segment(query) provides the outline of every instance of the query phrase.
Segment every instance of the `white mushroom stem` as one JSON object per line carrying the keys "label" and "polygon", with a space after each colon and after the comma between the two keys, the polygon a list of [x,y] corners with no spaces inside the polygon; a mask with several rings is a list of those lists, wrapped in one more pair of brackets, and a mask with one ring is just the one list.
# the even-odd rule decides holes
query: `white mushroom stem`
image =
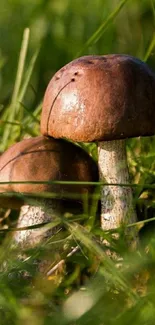
{"label": "white mushroom stem", "polygon": [[[26,227],[36,225],[43,223],[55,221],[56,217],[60,216],[60,203],[53,200],[41,200],[37,201],[36,199],[36,207],[35,205],[23,205],[21,208],[19,217],[17,225],[17,229],[18,228]],[[21,247],[31,247],[31,248],[40,243],[54,232],[55,227],[49,230],[49,225],[46,225],[39,228],[26,230],[16,231],[13,238],[14,239],[14,243],[20,246]],[[33,200],[33,204],[34,204],[34,198]]]}
{"label": "white mushroom stem", "polygon": [[[137,218],[135,210],[133,205],[133,201],[132,188],[124,186],[106,186],[106,185],[101,188],[101,226],[103,230],[113,229],[118,227],[122,224],[128,224],[136,222]],[[129,175],[127,161],[125,144],[125,140],[118,140],[114,141],[107,141],[98,143],[98,160],[100,180],[106,183],[111,184],[129,184]],[[135,232],[132,227],[133,238],[135,236]]]}

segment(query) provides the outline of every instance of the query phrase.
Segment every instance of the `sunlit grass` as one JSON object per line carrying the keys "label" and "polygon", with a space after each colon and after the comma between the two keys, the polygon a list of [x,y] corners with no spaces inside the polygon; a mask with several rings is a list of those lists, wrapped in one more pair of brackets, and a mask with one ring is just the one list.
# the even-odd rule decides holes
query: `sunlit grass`
{"label": "sunlit grass", "polygon": [[[124,227],[115,230],[103,231],[100,227],[100,206],[99,201],[101,183],[90,183],[96,187],[90,203],[84,197],[82,211],[67,211],[50,223],[30,226],[31,229],[42,227],[59,228],[57,232],[36,247],[23,250],[12,245],[12,236],[16,230],[16,222],[19,212],[1,208],[0,213],[0,325],[25,325],[30,324],[39,325],[60,324],[64,325],[75,324],[82,325],[93,324],[97,325],[154,324],[155,310],[155,241],[154,237],[155,205],[154,163],[155,151],[155,141],[152,137],[143,139],[135,139],[128,141],[127,146],[128,156],[133,192],[139,220],[136,224],[128,225],[127,228],[135,227],[139,228],[140,244],[136,251],[132,251],[127,245],[124,234]],[[20,25],[25,14],[28,7],[33,18],[28,21],[32,28],[25,28],[20,51],[14,48],[16,59],[19,55],[16,77],[10,74],[12,85],[12,92],[6,90],[9,85],[10,80],[1,86],[5,93],[4,104],[1,108],[0,125],[0,151],[2,152],[12,144],[30,136],[34,137],[40,134],[40,116],[42,105],[42,98],[38,92],[43,90],[47,81],[57,69],[78,55],[90,53],[101,54],[105,52],[142,53],[144,61],[152,62],[155,67],[154,48],[155,42],[154,31],[155,7],[153,1],[103,1],[99,0],[93,3],[84,1],[66,1],[61,5],[61,0],[50,4],[41,2],[35,6],[28,2],[21,13]],[[97,151],[96,144],[90,144],[82,143],[80,147],[89,152],[97,162]],[[36,194],[26,197],[23,193],[7,193],[25,200],[29,204],[33,204]],[[0,52],[0,68],[7,71],[10,62]],[[111,259],[107,254],[107,249],[102,240],[108,241],[112,252],[118,259]],[[36,198],[56,198],[58,194],[52,193],[40,193]],[[49,262],[44,267],[44,272],[40,272],[37,267],[45,261]],[[42,31],[36,33],[37,21],[41,21]],[[77,199],[73,193],[68,193],[67,199]],[[12,10],[18,11],[17,5],[12,3]],[[140,39],[144,47],[140,52],[139,48]],[[56,24],[58,30],[55,37],[54,31]],[[117,232],[119,240],[113,235]],[[40,36],[43,42],[40,48]],[[55,180],[54,184],[63,184]],[[10,71],[14,68],[10,65]],[[76,26],[75,21],[80,23]],[[146,29],[147,23],[150,28]],[[16,21],[20,18],[19,14]]]}

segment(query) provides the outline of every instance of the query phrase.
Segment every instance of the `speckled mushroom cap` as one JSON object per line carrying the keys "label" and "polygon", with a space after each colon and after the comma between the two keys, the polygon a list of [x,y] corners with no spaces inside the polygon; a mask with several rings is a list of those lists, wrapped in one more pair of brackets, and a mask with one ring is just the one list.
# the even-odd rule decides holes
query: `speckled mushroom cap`
{"label": "speckled mushroom cap", "polygon": [[[72,181],[98,181],[98,172],[96,164],[90,156],[85,151],[69,142],[62,140],[58,140],[41,136],[39,137],[27,139],[15,144],[0,156],[0,182],[11,181],[51,181],[55,180]],[[51,191],[55,193],[59,193],[59,198],[63,197],[64,193],[76,193],[81,194],[93,191],[91,186],[76,185],[66,186],[68,185],[28,184],[12,184],[2,185],[0,183],[0,192],[18,192],[29,193]],[[10,200],[8,201],[2,198],[0,201],[0,205],[3,206],[18,207],[18,201]]]}
{"label": "speckled mushroom cap", "polygon": [[65,137],[77,141],[97,141],[119,139],[131,137],[153,135],[155,132],[155,75],[145,63],[129,55],[115,55],[95,56],[85,56],[77,59],[71,62],[58,71],[53,77],[50,82],[45,93],[41,119],[41,131],[43,135],[49,135],[58,138]]}

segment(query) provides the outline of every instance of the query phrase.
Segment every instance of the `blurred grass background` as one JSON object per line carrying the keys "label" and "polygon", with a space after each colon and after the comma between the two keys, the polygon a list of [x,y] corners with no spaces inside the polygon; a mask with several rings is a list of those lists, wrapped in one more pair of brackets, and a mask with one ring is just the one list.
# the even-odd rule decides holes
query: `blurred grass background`
{"label": "blurred grass background", "polygon": [[[124,248],[122,242],[116,243],[111,239],[112,248],[124,258],[120,269],[105,255],[104,248],[99,242],[100,236],[111,236],[100,231],[98,224],[91,227],[87,220],[84,226],[79,226],[74,219],[66,225],[66,233],[50,240],[44,248],[40,247],[29,253],[30,259],[21,262],[17,260],[17,252],[10,250],[10,242],[4,231],[14,224],[15,212],[7,210],[1,210],[0,262],[1,266],[0,279],[0,325],[27,324],[41,325],[56,324],[137,324],[154,324],[155,310],[155,258],[154,221],[150,222],[147,227],[141,228],[141,244],[139,250],[133,253]],[[155,72],[155,0],[97,0],[93,1],[79,0],[1,0],[0,9],[0,152],[4,151],[13,143],[20,141],[23,137],[40,135],[39,123],[42,99],[48,83],[55,72],[71,60],[78,56],[92,54],[124,53],[133,55],[146,61]],[[154,188],[145,188],[145,184],[154,185],[155,174],[154,170],[155,144],[155,137],[128,140],[128,157],[132,182],[142,186],[134,189],[134,194],[139,220],[146,221],[150,218],[155,219],[155,209]],[[70,247],[79,245],[79,252],[70,258],[65,268],[52,277],[46,277],[33,271],[33,258],[43,259],[45,255],[54,255],[55,261],[59,261],[61,257],[58,252],[56,257],[57,245],[61,247],[65,245]],[[87,150],[95,154],[94,145],[83,145]],[[22,274],[28,274],[29,270],[34,275],[33,280],[26,275],[23,279]]]}
{"label": "blurred grass background", "polygon": [[[154,0],[140,0],[142,1],[130,0],[126,1],[122,9],[113,21],[109,23],[104,33],[101,32],[100,39],[95,39],[94,43],[87,47],[82,53],[81,51],[88,40],[115,9],[121,1],[115,0],[98,0],[94,1],[78,0],[73,1],[69,0],[45,0],[21,1],[15,0],[9,1],[1,0],[0,27],[0,65],[1,69],[0,76],[0,103],[5,106],[9,103],[13,89],[22,37],[24,28],[29,26],[31,33],[27,61],[27,65],[37,48],[41,48],[29,87],[26,94],[25,103],[32,111],[37,103],[41,101],[48,82],[54,73],[61,67],[79,54],[97,54],[120,53],[128,53],[144,59],[150,43],[154,35],[155,23]],[[153,68],[155,64],[155,59],[152,51],[147,61]]]}

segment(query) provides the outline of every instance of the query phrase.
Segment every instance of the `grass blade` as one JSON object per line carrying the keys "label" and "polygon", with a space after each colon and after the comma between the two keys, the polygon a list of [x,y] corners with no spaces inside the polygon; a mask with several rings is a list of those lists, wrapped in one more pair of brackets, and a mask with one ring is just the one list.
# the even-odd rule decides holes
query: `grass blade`
{"label": "grass blade", "polygon": [[[24,69],[28,46],[29,40],[29,34],[30,32],[28,28],[27,28],[24,30],[22,43],[20,52],[18,65],[15,83],[14,89],[12,97],[10,106],[8,108],[5,112],[5,118],[8,117],[10,122],[13,122],[15,116],[16,110],[16,105],[17,99],[23,76]],[[5,150],[7,148],[9,135],[11,134],[12,125],[10,124],[9,124],[5,127],[4,132],[2,138],[0,151],[1,150]]]}
{"label": "grass blade", "polygon": [[80,56],[88,47],[96,43],[101,37],[105,31],[106,29],[113,21],[119,13],[124,6],[128,0],[124,0],[119,3],[119,4],[115,9],[109,16],[99,27],[95,32],[88,40],[85,44],[83,48],[77,53],[76,57]]}
{"label": "grass blade", "polygon": [[26,28],[24,31],[22,45],[21,44],[21,49],[20,53],[18,66],[17,71],[15,85],[13,93],[11,102],[11,106],[15,104],[16,103],[19,92],[19,91],[21,84],[24,70],[26,57],[28,48],[29,40],[29,36],[30,32],[29,28]]}
{"label": "grass blade", "polygon": [[23,99],[27,89],[32,73],[35,65],[36,61],[37,58],[39,53],[39,49],[37,49],[32,58],[30,62],[28,70],[27,69],[25,80],[23,85],[21,89],[18,97],[18,101],[21,102]]}
{"label": "grass blade", "polygon": [[151,4],[152,14],[153,12],[154,23],[155,25],[155,4],[154,6],[153,0],[150,0]]}
{"label": "grass blade", "polygon": [[151,54],[153,50],[153,49],[155,46],[155,33],[154,33],[151,41],[148,47],[145,55],[143,60],[145,61],[143,62],[146,62]]}
{"label": "grass blade", "polygon": [[20,104],[23,108],[28,114],[28,116],[32,118],[32,121],[33,119],[35,123],[36,121],[39,125],[40,122],[36,117],[23,103],[19,102]]}

